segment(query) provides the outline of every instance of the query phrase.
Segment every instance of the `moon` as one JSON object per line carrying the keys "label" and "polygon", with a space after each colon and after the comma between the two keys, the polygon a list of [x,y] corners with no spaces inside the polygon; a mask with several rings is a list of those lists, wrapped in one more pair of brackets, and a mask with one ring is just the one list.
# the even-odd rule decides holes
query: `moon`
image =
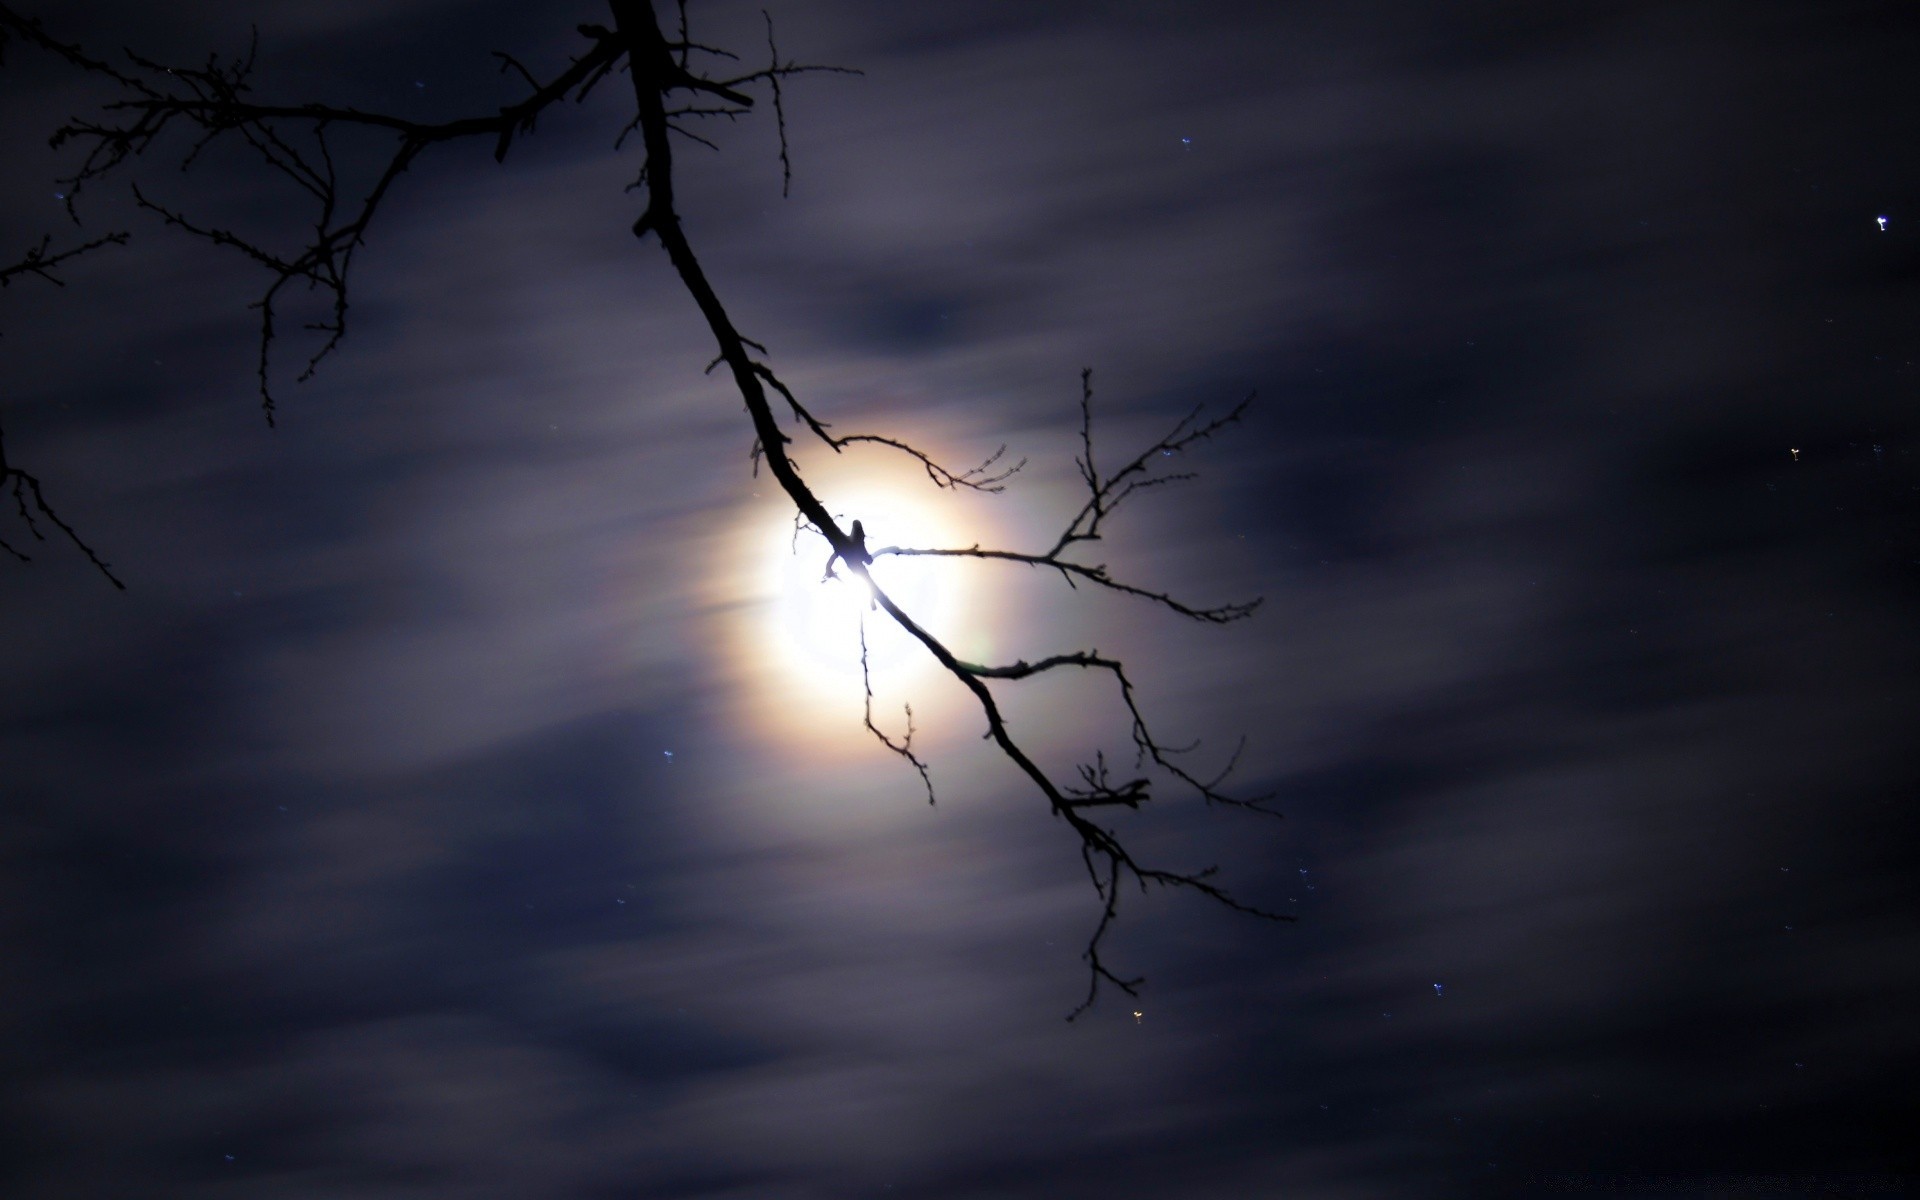
{"label": "moon", "polygon": [[[766,632],[788,672],[838,688],[848,681],[860,687],[860,644],[864,625],[869,672],[898,687],[926,681],[941,671],[926,650],[873,607],[868,587],[844,568],[826,576],[830,548],[820,535],[803,529],[797,536],[789,520],[767,529],[765,551],[771,607]],[[862,520],[870,549],[896,545],[926,547],[955,545],[959,533],[936,505],[906,489],[870,485],[844,489],[829,502],[844,523]],[[958,573],[930,561],[888,556],[876,560],[869,569],[874,580],[896,604],[937,635],[953,627],[967,597]]]}
{"label": "moon", "polygon": [[[741,510],[733,537],[725,538],[728,584],[725,672],[733,710],[758,733],[793,749],[845,752],[850,741],[872,741],[861,720],[866,693],[861,670],[861,641],[864,628],[875,719],[896,734],[904,730],[904,704],[912,704],[917,723],[929,738],[940,713],[950,715],[966,697],[922,645],[874,608],[866,586],[842,567],[826,577],[830,548],[818,533],[794,525],[792,507],[777,493],[765,488],[758,502]],[[809,483],[844,527],[859,518],[869,547],[964,547],[992,537],[976,499],[934,489],[919,470],[869,464],[808,476]],[[894,602],[964,659],[985,656],[997,611],[980,582],[977,562],[883,556],[870,566],[872,577]]]}

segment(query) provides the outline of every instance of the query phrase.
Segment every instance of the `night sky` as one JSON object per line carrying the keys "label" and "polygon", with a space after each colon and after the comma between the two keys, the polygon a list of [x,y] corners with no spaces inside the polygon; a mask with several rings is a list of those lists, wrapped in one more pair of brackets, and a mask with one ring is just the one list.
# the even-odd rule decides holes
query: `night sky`
{"label": "night sky", "polygon": [[[1891,3],[814,3],[773,7],[781,56],[865,71],[788,80],[789,199],[772,114],[707,126],[675,159],[684,224],[736,321],[819,416],[972,463],[1002,445],[1030,462],[1002,496],[952,498],[885,453],[800,448],[806,476],[878,537],[1041,548],[1075,508],[1080,369],[1094,369],[1096,449],[1130,456],[1192,409],[1258,396],[1243,425],[1181,457],[1198,479],[1128,503],[1089,559],[1204,604],[1265,597],[1253,620],[1216,629],[1011,566],[970,563],[911,582],[960,651],[998,661],[1090,647],[1126,656],[1150,716],[1212,768],[1246,735],[1240,790],[1273,793],[1284,821],[1204,807],[1173,789],[1121,826],[1142,856],[1299,919],[1265,923],[1182,893],[1129,893],[1106,956],[1148,982],[1069,1023],[1098,906],[1072,836],[991,746],[958,686],[897,649],[876,652],[883,722],[911,700],[939,798],[865,733],[850,607],[820,604],[818,542],[791,553],[790,522],[697,313],[655,242],[634,239],[640,148],[611,149],[633,106],[624,79],[548,114],[500,165],[481,142],[431,150],[384,205],[357,266],[350,336],[308,383],[297,311],[276,361],[277,429],[257,410],[253,265],[133,210],[127,185],[284,250],[309,220],[301,195],[220,144],[182,175],[176,141],[86,193],[73,230],[46,134],[109,96],[17,42],[0,70],[0,256],[122,228],[133,238],[0,292],[0,410],[8,451],[129,587],[0,513],[0,535],[34,561],[0,560],[0,1193],[9,1197],[1248,1198],[1893,1194],[1920,1186],[1914,712],[1920,712],[1920,11]],[[56,36],[193,64],[258,38],[261,100],[325,100],[434,120],[491,111],[523,94],[490,50],[554,72],[602,7],[436,1],[128,4],[39,5]],[[1015,727],[1055,769],[1128,746],[1123,716],[1094,679],[1006,689]],[[765,56],[759,7],[694,3],[699,39]]]}

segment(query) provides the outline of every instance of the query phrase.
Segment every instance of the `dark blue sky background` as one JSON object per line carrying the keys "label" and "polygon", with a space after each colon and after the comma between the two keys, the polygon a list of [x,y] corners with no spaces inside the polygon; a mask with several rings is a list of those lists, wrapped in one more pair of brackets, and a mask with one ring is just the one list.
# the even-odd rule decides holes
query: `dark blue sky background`
{"label": "dark blue sky background", "polygon": [[[1150,983],[1069,1026],[1096,904],[1069,838],[944,686],[901,663],[889,681],[921,714],[941,803],[861,731],[851,645],[792,653],[776,494],[748,471],[749,427],[663,254],[631,238],[637,146],[614,155],[624,84],[549,117],[498,166],[484,145],[444,147],[409,172],[363,251],[349,341],[310,384],[283,378],[277,431],[254,410],[250,265],[130,211],[123,179],[94,189],[87,229],[130,228],[132,243],[0,292],[0,406],[8,449],[130,584],[119,594],[67,548],[0,527],[35,559],[0,570],[0,1183],[8,1197],[1361,1197],[1887,1193],[1915,1186],[1915,843],[1920,341],[1920,18],[1898,3],[879,5],[851,0],[774,9],[783,54],[865,70],[789,84],[790,199],[766,113],[677,158],[685,224],[737,321],[819,414],[973,460],[1004,442],[1033,465],[991,504],[918,498],[961,536],[1033,546],[1071,512],[1079,368],[1090,365],[1116,456],[1191,409],[1260,394],[1245,427],[1192,457],[1203,478],[1126,512],[1099,558],[1206,603],[1264,594],[1254,621],[1219,630],[1001,570],[943,576],[955,638],[999,659],[1090,646],[1126,654],[1169,740],[1249,741],[1240,779],[1277,795],[1283,823],[1167,800],[1128,828],[1143,851],[1301,919],[1272,926],[1181,896],[1132,896],[1110,954]],[[41,14],[59,36],[188,62],[260,34],[259,94],[450,118],[516,98],[489,50],[551,70],[600,9],[417,0],[378,4],[62,5]],[[0,70],[0,259],[66,228],[45,133],[102,96],[19,45]],[[305,211],[242,156],[214,152],[183,176],[157,151],[137,176],[165,201],[288,247]],[[1011,700],[1012,714],[1054,766],[1126,741],[1108,700],[1076,685]],[[808,476],[849,505],[891,506],[879,459],[835,471],[814,455]],[[694,4],[702,40],[760,51],[757,7]]]}

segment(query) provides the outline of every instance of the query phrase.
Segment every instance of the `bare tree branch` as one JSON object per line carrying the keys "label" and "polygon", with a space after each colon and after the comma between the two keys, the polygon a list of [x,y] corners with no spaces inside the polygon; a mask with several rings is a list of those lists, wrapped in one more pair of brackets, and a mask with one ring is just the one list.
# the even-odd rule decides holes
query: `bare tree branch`
{"label": "bare tree branch", "polygon": [[[543,112],[569,96],[581,101],[621,57],[616,38],[601,26],[580,26],[589,50],[543,84],[512,56],[501,55],[503,71],[516,72],[530,89],[528,96],[493,113],[434,123],[346,106],[260,103],[251,98],[255,51],[228,60],[211,54],[201,66],[174,66],[128,52],[131,69],[122,70],[45,34],[39,25],[0,3],[0,26],[87,72],[118,84],[122,93],[94,118],[74,118],[56,130],[50,142],[57,149],[71,145],[82,153],[78,166],[63,181],[70,215],[84,190],[152,151],[176,130],[183,136],[177,162],[185,170],[215,142],[230,138],[251,149],[271,171],[291,182],[312,204],[311,230],[297,251],[277,254],[247,234],[201,222],[134,186],[135,202],[173,227],[245,255],[267,270],[270,282],[253,304],[260,313],[256,376],[263,415],[273,425],[276,410],[271,355],[280,331],[276,316],[290,284],[302,284],[328,299],[329,314],[305,327],[322,337],[295,379],[305,382],[339,346],[348,329],[351,268],[376,214],[398,178],[431,146],[474,138],[492,139],[495,161],[504,160],[516,135],[532,131]],[[338,176],[329,135],[338,129],[387,139],[382,164],[362,187],[351,191]]]}
{"label": "bare tree branch", "polygon": [[878,727],[873,718],[873,691],[864,613],[860,621],[860,651],[864,700],[863,719],[865,727],[885,748],[903,759],[916,770],[925,789],[929,805],[935,804],[936,798],[929,765],[914,752],[912,746],[915,729],[911,704],[904,705],[906,727],[904,735],[896,740]]}
{"label": "bare tree branch", "polygon": [[[1197,409],[1118,469],[1103,472],[1095,457],[1090,370],[1082,373],[1079,471],[1087,489],[1085,501],[1048,548],[1037,552],[971,547],[868,549],[862,524],[835,514],[801,476],[799,449],[877,446],[914,459],[935,487],[998,493],[1027,460],[1004,465],[1005,445],[968,470],[951,469],[905,439],[883,433],[834,431],[775,373],[766,348],[739,332],[695,252],[675,200],[674,137],[713,146],[690,125],[706,118],[737,119],[755,107],[749,91],[764,84],[773,97],[784,195],[792,185],[783,84],[797,75],[847,69],[782,60],[766,16],[768,66],[726,77],[693,64],[737,61],[731,53],[693,40],[680,2],[676,37],[668,40],[651,0],[609,0],[613,26],[580,25],[587,50],[547,80],[509,54],[495,56],[529,94],[495,112],[434,124],[342,106],[258,103],[252,96],[253,54],[191,67],[168,66],[132,55],[123,70],[56,40],[0,2],[0,34],[23,39],[120,89],[99,115],[62,125],[53,140],[83,152],[68,195],[127,166],[179,131],[171,151],[183,168],[222,138],[237,143],[290,183],[313,211],[298,247],[284,253],[135,188],[136,203],[176,228],[246,255],[270,280],[255,305],[261,313],[258,389],[270,423],[274,409],[269,358],[283,288],[300,282],[331,300],[330,315],[308,327],[323,337],[298,378],[307,379],[346,335],[351,267],[381,204],[414,161],[432,146],[475,137],[491,139],[496,160],[551,107],[571,95],[577,101],[622,66],[633,87],[634,112],[614,137],[616,147],[638,132],[645,158],[632,187],[647,193],[632,233],[657,240],[714,338],[717,352],[707,371],[724,367],[748,413],[755,473],[763,464],[795,509],[796,530],[811,529],[828,544],[827,575],[843,571],[865,589],[871,610],[896,625],[976,700],[988,740],[1026,777],[1073,836],[1102,908],[1084,951],[1089,991],[1069,1019],[1087,1010],[1105,984],[1133,995],[1142,980],[1112,971],[1101,952],[1117,919],[1123,882],[1189,891],[1234,910],[1277,921],[1291,918],[1243,903],[1212,881],[1213,869],[1170,871],[1138,860],[1103,814],[1138,810],[1153,799],[1156,775],[1204,801],[1271,814],[1266,797],[1242,798],[1223,790],[1239,751],[1211,775],[1185,765],[1195,747],[1164,744],[1151,729],[1124,661],[1089,648],[997,665],[965,662],[878,584],[870,567],[880,557],[971,558],[1054,570],[1071,586],[1087,583],[1147,601],[1186,619],[1225,625],[1251,616],[1260,600],[1204,607],[1117,577],[1104,565],[1069,556],[1074,547],[1103,539],[1109,517],[1131,497],[1192,478],[1192,472],[1162,470],[1163,463],[1240,420],[1252,397],[1213,419]],[[1056,778],[1012,731],[995,690],[1068,670],[1103,675],[1127,709],[1134,770],[1115,770],[1102,750]],[[916,731],[910,706],[903,735],[889,734],[876,720],[864,613],[859,627],[865,727],[886,749],[914,767],[933,802],[931,768],[912,743]],[[346,134],[379,140],[381,165],[357,188],[342,181],[330,137]],[[782,426],[781,410],[804,432],[799,442]],[[16,484],[38,498],[38,482],[20,473]]]}
{"label": "bare tree branch", "polygon": [[[12,494],[16,515],[35,541],[46,541],[38,523],[43,519],[59,530],[116,589],[125,590],[126,584],[114,575],[110,567],[46,499],[40,478],[8,461],[4,426],[0,426],[0,489]],[[63,288],[65,282],[52,272],[57,266],[107,245],[123,245],[129,240],[126,232],[112,232],[80,244],[58,250],[51,250],[51,234],[44,237],[12,264],[0,266],[0,289],[10,286],[15,278],[28,277]],[[4,538],[0,538],[0,550],[22,562],[31,562],[31,556]]]}
{"label": "bare tree branch", "polygon": [[1101,540],[1103,523],[1125,499],[1146,490],[1192,479],[1194,472],[1155,474],[1153,464],[1157,458],[1172,457],[1240,420],[1253,399],[1251,394],[1224,415],[1201,423],[1202,409],[1197,408],[1166,434],[1111,475],[1102,476],[1095,464],[1093,450],[1091,369],[1082,370],[1081,432],[1082,456],[1075,461],[1090,496],[1046,551],[1035,553],[982,548],[978,543],[962,548],[918,548],[890,546],[872,550],[874,557],[938,557],[995,560],[1054,570],[1072,587],[1083,581],[1153,602],[1186,618],[1213,624],[1228,624],[1251,616],[1261,604],[1261,598],[1209,607],[1194,607],[1170,595],[1115,579],[1104,564],[1088,564],[1064,557],[1065,552],[1080,543]]}
{"label": "bare tree branch", "polygon": [[51,235],[44,235],[39,243],[25,251],[17,262],[0,267],[0,289],[9,286],[15,277],[32,276],[55,286],[64,287],[65,282],[51,272],[65,262],[107,245],[125,245],[130,236],[124,232],[112,232],[75,246],[49,252],[52,241]]}
{"label": "bare tree branch", "polygon": [[[647,155],[648,206],[633,231],[656,236],[707,322],[754,425],[758,454],[799,512],[830,545],[832,557],[866,585],[875,604],[977,699],[990,738],[1045,796],[1052,810],[1076,835],[1104,909],[1084,953],[1090,976],[1088,997],[1069,1017],[1077,1016],[1093,1003],[1103,980],[1132,995],[1140,981],[1114,974],[1100,957],[1103,940],[1117,918],[1120,879],[1194,891],[1230,908],[1278,921],[1289,918],[1244,904],[1207,880],[1213,871],[1175,872],[1138,863],[1113,831],[1091,820],[1086,811],[1109,805],[1137,807],[1151,795],[1145,778],[1114,785],[1101,758],[1080,771],[1082,788],[1060,787],[1015,738],[987,681],[1014,681],[1066,665],[1105,670],[1114,678],[1133,720],[1133,736],[1138,752],[1208,800],[1267,812],[1260,800],[1234,800],[1219,790],[1220,776],[1205,781],[1173,762],[1174,753],[1154,739],[1139,709],[1131,681],[1120,662],[1090,652],[998,667],[966,663],[908,613],[871,577],[871,557],[857,526],[845,530],[802,478],[790,452],[791,440],[779,427],[766,389],[772,388],[815,437],[837,451],[859,439],[905,449],[925,465],[936,483],[996,489],[1006,475],[983,474],[999,454],[972,472],[956,476],[898,440],[868,435],[836,438],[765,365],[750,354],[687,239],[674,203],[670,133],[664,96],[687,84],[646,0],[612,0],[617,29],[626,38],[640,124]],[[1249,615],[1257,602],[1212,610],[1196,609],[1110,578],[1104,569],[1059,558],[1070,545],[1099,538],[1104,520],[1129,496],[1172,479],[1153,474],[1148,462],[1156,455],[1174,455],[1239,419],[1248,400],[1223,417],[1201,423],[1197,410],[1154,445],[1108,476],[1098,472],[1092,450],[1090,373],[1083,373],[1083,474],[1090,497],[1047,554],[1032,556],[973,551],[973,556],[1014,558],[1155,600],[1185,616],[1221,623]],[[872,725],[869,694],[868,728],[897,754],[904,751]]]}
{"label": "bare tree branch", "polygon": [[[126,584],[113,573],[110,567],[70,524],[65,521],[45,498],[41,481],[35,475],[8,463],[4,448],[4,431],[0,429],[0,485],[12,494],[16,503],[16,513],[36,541],[46,541],[36,519],[36,513],[58,529],[116,589],[126,591]],[[30,562],[32,557],[5,539],[0,537],[0,549],[22,562]]]}

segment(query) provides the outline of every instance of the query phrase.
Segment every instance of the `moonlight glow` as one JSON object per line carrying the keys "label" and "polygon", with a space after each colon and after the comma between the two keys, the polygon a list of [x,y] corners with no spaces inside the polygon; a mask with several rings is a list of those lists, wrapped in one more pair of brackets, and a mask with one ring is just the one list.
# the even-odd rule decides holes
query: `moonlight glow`
{"label": "moonlight glow", "polygon": [[[925,682],[939,673],[926,650],[873,608],[867,586],[843,568],[826,577],[830,549],[822,537],[805,529],[796,537],[790,522],[783,521],[768,530],[765,555],[773,600],[767,630],[779,660],[798,676],[826,681],[838,690],[850,679],[858,686],[861,627],[864,620],[869,666],[878,681],[895,687]],[[902,488],[856,488],[834,499],[842,521],[862,520],[870,549],[891,545],[946,546],[956,544],[957,534],[936,508]],[[872,577],[896,603],[934,632],[950,630],[963,605],[961,581],[950,565],[903,558],[881,558],[871,566]]]}
{"label": "moonlight glow", "polygon": [[[871,605],[867,587],[843,568],[825,578],[830,549],[821,535],[792,525],[792,508],[769,494],[739,516],[732,535],[716,543],[715,601],[724,621],[725,673],[733,705],[749,726],[794,748],[847,752],[853,743],[881,752],[860,723],[864,693],[859,662],[863,618],[877,719],[897,733],[904,729],[903,704],[911,703],[920,728],[931,730],[939,713],[970,726],[964,705],[971,702],[921,646]],[[989,497],[959,496],[933,489],[915,465],[868,461],[819,463],[808,477],[842,525],[861,520],[870,546],[961,547],[995,533]],[[988,601],[977,562],[882,557],[871,566],[872,576],[895,602],[965,658],[991,654],[981,632],[1003,613]]]}

